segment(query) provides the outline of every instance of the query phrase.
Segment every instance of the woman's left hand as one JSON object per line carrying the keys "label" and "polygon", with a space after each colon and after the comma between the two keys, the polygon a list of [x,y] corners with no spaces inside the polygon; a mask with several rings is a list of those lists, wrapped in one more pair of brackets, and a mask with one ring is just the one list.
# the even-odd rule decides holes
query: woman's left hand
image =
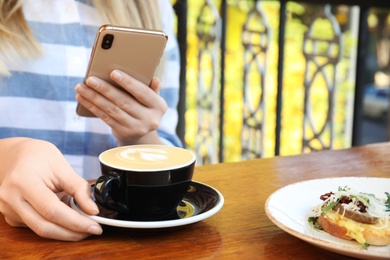
{"label": "woman's left hand", "polygon": [[161,143],[157,133],[160,122],[167,109],[167,104],[163,98],[159,96],[160,82],[158,78],[154,77],[149,87],[125,73],[115,69],[110,75],[111,79],[124,89],[120,89],[115,87],[109,83],[96,77],[90,77],[86,80],[86,84],[82,83],[77,84],[75,88],[77,93],[76,100],[82,105],[104,121],[112,128],[112,131],[118,141],[118,145],[122,145],[142,143]]}

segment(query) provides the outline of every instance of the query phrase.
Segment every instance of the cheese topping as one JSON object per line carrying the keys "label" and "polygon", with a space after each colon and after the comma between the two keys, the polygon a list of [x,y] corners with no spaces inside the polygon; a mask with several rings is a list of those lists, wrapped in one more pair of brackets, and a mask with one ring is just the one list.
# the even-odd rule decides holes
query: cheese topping
{"label": "cheese topping", "polygon": [[[344,198],[347,197],[352,201],[348,203],[341,203],[345,210],[348,210],[358,212],[360,211],[359,203],[363,203],[365,207],[366,212],[371,216],[379,219],[378,225],[372,226],[379,229],[385,227],[389,227],[390,211],[387,211],[387,208],[385,204],[385,200],[378,199],[375,195],[356,191],[347,187],[339,187],[338,191],[331,193],[325,201],[321,204],[313,208],[313,215],[311,216],[318,217],[323,213],[325,209],[329,210],[338,203]],[[345,212],[339,212],[343,218]]]}
{"label": "cheese topping", "polygon": [[365,244],[366,240],[364,236],[364,230],[369,229],[376,228],[375,234],[376,233],[378,237],[388,236],[388,230],[382,228],[380,223],[374,224],[367,224],[359,223],[347,218],[344,218],[339,214],[332,210],[328,211],[327,210],[325,217],[329,220],[331,220],[336,223],[340,226],[346,228],[347,230],[347,235],[356,240],[357,242],[361,244]]}

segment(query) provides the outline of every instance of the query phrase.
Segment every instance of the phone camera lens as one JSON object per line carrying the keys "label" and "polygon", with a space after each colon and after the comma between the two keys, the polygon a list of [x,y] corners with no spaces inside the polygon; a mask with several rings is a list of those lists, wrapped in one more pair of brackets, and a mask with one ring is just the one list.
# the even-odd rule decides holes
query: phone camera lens
{"label": "phone camera lens", "polygon": [[110,49],[112,45],[114,37],[114,35],[110,34],[106,34],[103,38],[101,46],[104,49]]}

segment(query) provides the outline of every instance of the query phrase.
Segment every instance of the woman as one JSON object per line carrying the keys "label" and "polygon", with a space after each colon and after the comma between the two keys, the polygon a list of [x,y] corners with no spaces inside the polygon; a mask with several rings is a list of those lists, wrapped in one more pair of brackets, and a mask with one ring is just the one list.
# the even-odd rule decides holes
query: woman
{"label": "woman", "polygon": [[[0,0],[1,9],[0,28],[0,166],[0,210],[9,224],[16,227],[27,226],[42,237],[64,240],[80,240],[92,234],[97,235],[103,233],[100,225],[94,221],[78,214],[60,200],[66,201],[67,196],[59,195],[65,192],[76,199],[84,211],[90,214],[97,214],[98,210],[91,197],[90,186],[86,180],[98,177],[100,173],[97,157],[102,151],[118,145],[145,143],[161,143],[180,146],[175,130],[177,119],[176,110],[178,83],[178,52],[172,27],[173,13],[169,0],[116,1],[94,0],[36,0],[14,1]],[[95,77],[89,78],[82,84],[95,34],[99,26],[106,23],[151,29],[162,29],[169,37],[159,75],[160,81],[156,76],[148,87],[121,71],[115,69],[111,74],[111,78],[129,93],[124,92]],[[75,114],[77,101],[93,112],[99,118],[84,118]],[[119,97],[132,107],[116,103]]]}

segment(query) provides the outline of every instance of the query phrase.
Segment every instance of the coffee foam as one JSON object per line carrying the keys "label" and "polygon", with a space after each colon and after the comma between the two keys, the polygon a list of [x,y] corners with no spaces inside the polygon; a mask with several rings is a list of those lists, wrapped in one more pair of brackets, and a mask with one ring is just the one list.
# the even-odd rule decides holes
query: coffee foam
{"label": "coffee foam", "polygon": [[185,149],[163,145],[135,145],[133,146],[126,146],[114,148],[103,152],[99,157],[99,159],[102,163],[112,167],[124,170],[135,170],[139,171],[158,170],[174,169],[189,165],[195,160],[195,155],[191,152]]}

